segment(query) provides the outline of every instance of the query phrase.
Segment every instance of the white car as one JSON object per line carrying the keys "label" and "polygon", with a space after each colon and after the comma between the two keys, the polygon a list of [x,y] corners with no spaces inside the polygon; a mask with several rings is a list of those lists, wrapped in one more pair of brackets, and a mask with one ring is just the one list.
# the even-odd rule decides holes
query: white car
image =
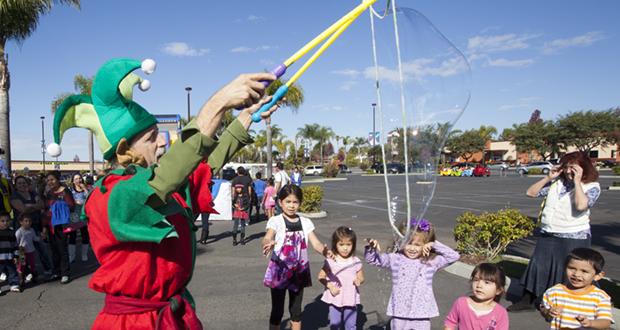
{"label": "white car", "polygon": [[517,168],[517,172],[521,175],[527,174],[531,169],[541,169],[543,174],[548,174],[554,166],[551,162],[547,161],[539,161],[537,162],[533,162],[526,165],[523,165]]}
{"label": "white car", "polygon": [[309,165],[311,166],[307,166],[304,170],[304,174],[307,175],[318,175],[323,173],[323,166],[319,165]]}

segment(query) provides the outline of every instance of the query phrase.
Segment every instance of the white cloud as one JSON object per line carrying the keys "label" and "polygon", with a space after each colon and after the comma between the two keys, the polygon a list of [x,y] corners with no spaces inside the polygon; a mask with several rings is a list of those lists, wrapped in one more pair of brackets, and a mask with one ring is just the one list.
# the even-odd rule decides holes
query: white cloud
{"label": "white cloud", "polygon": [[247,17],[247,21],[254,22],[258,22],[264,20],[264,17],[254,15],[250,15]]}
{"label": "white cloud", "polygon": [[539,37],[539,35],[522,34],[520,35],[512,33],[513,34],[509,34],[486,36],[476,36],[469,39],[467,48],[469,53],[482,53],[497,52],[517,50],[525,49],[530,47],[528,41],[535,38]]}
{"label": "white cloud", "polygon": [[360,74],[361,73],[357,70],[353,69],[345,69],[341,70],[337,70],[330,72],[334,74],[347,76],[354,79],[358,77]]}
{"label": "white cloud", "polygon": [[516,102],[514,104],[510,104],[502,105],[497,109],[501,111],[516,110],[522,109],[529,110],[533,109],[537,106],[533,102],[542,99],[539,97],[532,96],[528,97],[525,97],[521,98]]}
{"label": "white cloud", "polygon": [[230,50],[230,52],[235,53],[246,53],[262,51],[266,51],[279,48],[276,46],[263,45],[252,48],[253,47],[242,46],[236,47]]}
{"label": "white cloud", "polygon": [[[427,76],[432,76],[449,77],[463,72],[468,69],[467,63],[460,57],[453,57],[439,62],[433,59],[426,58],[422,58],[403,63],[402,67],[404,80],[415,79],[419,80]],[[391,69],[385,67],[379,66],[378,71],[380,79],[397,82],[401,79],[397,68]],[[364,77],[370,79],[375,79],[375,67],[367,67],[364,71]]]}
{"label": "white cloud", "polygon": [[494,60],[493,60],[489,58],[487,62],[487,65],[493,67],[523,67],[528,66],[534,63],[533,59],[511,60],[506,59],[502,58]]}
{"label": "white cloud", "polygon": [[165,53],[173,56],[188,57],[202,56],[209,53],[211,51],[208,49],[197,49],[193,48],[184,42],[172,42],[165,44],[161,51]]}
{"label": "white cloud", "polygon": [[606,38],[602,32],[598,31],[592,31],[587,33],[577,36],[571,38],[561,39],[556,39],[549,42],[545,43],[543,49],[543,53],[547,54],[551,54],[556,52],[562,49],[574,47],[586,47],[591,45],[598,41],[602,40]]}
{"label": "white cloud", "polygon": [[345,108],[341,106],[335,105],[320,104],[312,106],[312,108],[318,110],[316,111],[325,112],[339,112],[345,110]]}
{"label": "white cloud", "polygon": [[346,91],[350,91],[352,88],[356,86],[358,82],[353,80],[349,80],[344,82],[343,82],[341,86],[340,85],[340,90]]}

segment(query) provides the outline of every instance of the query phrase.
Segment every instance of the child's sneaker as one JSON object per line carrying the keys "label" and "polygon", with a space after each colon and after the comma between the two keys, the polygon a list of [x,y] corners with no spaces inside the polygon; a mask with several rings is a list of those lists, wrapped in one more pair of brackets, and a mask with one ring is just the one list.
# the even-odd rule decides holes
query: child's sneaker
{"label": "child's sneaker", "polygon": [[69,283],[70,279],[69,280],[69,276],[62,276],[62,277],[60,281],[61,284],[65,284]]}
{"label": "child's sneaker", "polygon": [[7,275],[5,273],[1,273],[0,276],[0,282],[4,282],[7,278]]}
{"label": "child's sneaker", "polygon": [[29,283],[33,280],[33,276],[32,274],[28,274],[25,279],[25,283]]}
{"label": "child's sneaker", "polygon": [[14,285],[10,287],[10,291],[13,292],[21,292],[21,290],[20,286],[16,285]]}

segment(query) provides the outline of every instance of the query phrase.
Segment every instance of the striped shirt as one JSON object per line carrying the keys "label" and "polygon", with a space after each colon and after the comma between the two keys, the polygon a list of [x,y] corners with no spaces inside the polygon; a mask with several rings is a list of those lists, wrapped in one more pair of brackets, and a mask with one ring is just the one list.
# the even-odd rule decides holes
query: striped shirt
{"label": "striped shirt", "polygon": [[543,298],[543,304],[546,309],[553,307],[563,307],[560,317],[551,319],[551,329],[581,329],[581,325],[576,318],[578,315],[582,315],[591,320],[598,320],[603,319],[613,321],[611,310],[611,300],[609,294],[593,285],[584,292],[576,292],[569,289],[564,284],[558,284],[545,291]]}
{"label": "striped shirt", "polygon": [[18,248],[16,240],[15,233],[12,229],[8,228],[0,231],[0,262],[4,262],[11,261],[18,255]]}

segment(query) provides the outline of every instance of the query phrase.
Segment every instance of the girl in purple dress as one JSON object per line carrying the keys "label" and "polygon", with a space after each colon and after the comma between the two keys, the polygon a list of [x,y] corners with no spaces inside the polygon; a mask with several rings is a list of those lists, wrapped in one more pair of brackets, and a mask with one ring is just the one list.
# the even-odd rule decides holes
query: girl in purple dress
{"label": "girl in purple dress", "polygon": [[364,281],[364,277],[362,269],[362,262],[354,255],[356,247],[356,233],[350,228],[341,226],[332,234],[332,251],[335,251],[336,256],[334,260],[326,259],[325,263],[318,276],[319,280],[326,288],[321,300],[329,304],[329,311],[330,329],[339,330],[343,325],[346,330],[353,330],[357,329],[357,306],[360,302],[360,297],[358,288]]}
{"label": "girl in purple dress", "polygon": [[431,329],[430,319],[439,315],[438,309],[432,287],[432,280],[435,273],[440,269],[445,267],[459,259],[459,254],[447,246],[435,240],[434,227],[425,219],[420,220],[412,219],[410,225],[412,232],[405,236],[406,243],[393,253],[381,253],[378,241],[370,238],[365,250],[365,258],[367,262],[378,267],[387,268],[391,271],[392,290],[387,309],[387,315],[392,317],[391,322],[391,330],[414,330]]}
{"label": "girl in purple dress", "polygon": [[314,226],[311,220],[297,214],[303,198],[301,188],[290,184],[285,186],[279,191],[277,200],[284,212],[269,219],[266,226],[266,232],[262,244],[262,249],[265,256],[272,252],[264,278],[263,284],[270,288],[272,304],[270,319],[270,329],[280,329],[280,325],[283,314],[286,291],[289,291],[289,310],[292,330],[301,330],[303,288],[311,286],[311,274],[309,266],[308,249],[308,243],[316,251],[325,257],[334,258],[333,254],[317,237],[314,232]]}

